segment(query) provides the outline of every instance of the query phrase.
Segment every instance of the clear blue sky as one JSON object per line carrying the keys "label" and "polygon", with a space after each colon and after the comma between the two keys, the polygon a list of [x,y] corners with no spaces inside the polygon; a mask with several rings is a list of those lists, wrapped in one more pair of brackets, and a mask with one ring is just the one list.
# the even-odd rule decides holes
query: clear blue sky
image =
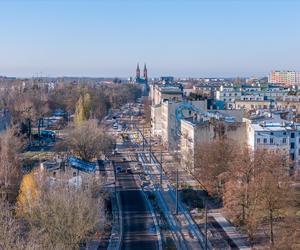
{"label": "clear blue sky", "polygon": [[136,63],[147,63],[150,76],[170,75],[179,76],[239,76],[264,75],[273,69],[281,69],[300,70],[300,1],[294,0],[97,0],[0,0],[0,75],[30,76],[38,74],[56,76],[68,75],[85,76],[122,76],[127,77],[134,74]]}

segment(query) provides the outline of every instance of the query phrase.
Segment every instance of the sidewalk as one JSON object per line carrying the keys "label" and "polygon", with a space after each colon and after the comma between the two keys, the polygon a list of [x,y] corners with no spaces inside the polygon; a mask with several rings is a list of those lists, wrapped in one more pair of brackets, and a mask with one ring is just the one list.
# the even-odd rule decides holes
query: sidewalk
{"label": "sidewalk", "polygon": [[[209,221],[208,219],[208,237],[211,242],[215,245],[223,249],[227,247],[231,248],[244,249],[251,249],[250,245],[247,240],[247,237],[239,232],[219,211],[210,209],[208,212]],[[188,171],[182,169],[179,170],[180,180],[180,186],[188,186],[194,188],[198,188],[198,184],[194,177],[188,173]],[[168,172],[168,176],[172,181],[173,185],[174,185],[176,169],[171,159],[170,155],[164,157],[165,159],[164,170]],[[191,213],[191,215],[195,221],[200,221],[195,217],[199,217],[200,213]],[[201,227],[203,227],[202,222]]]}

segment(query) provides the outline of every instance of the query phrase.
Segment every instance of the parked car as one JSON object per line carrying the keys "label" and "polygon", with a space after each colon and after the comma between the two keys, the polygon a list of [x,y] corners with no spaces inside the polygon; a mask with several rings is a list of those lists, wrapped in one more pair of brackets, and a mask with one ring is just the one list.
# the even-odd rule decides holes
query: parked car
{"label": "parked car", "polygon": [[124,171],[123,170],[122,166],[117,166],[116,169],[116,173],[120,173]]}

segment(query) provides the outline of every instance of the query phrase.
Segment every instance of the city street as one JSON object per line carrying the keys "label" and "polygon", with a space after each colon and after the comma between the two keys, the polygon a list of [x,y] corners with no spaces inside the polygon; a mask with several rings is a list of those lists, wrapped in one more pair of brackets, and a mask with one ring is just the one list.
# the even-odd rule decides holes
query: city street
{"label": "city street", "polygon": [[[122,249],[134,249],[138,250],[142,249],[144,250],[149,249],[158,249],[158,239],[150,209],[145,199],[143,192],[136,182],[133,174],[123,172],[117,174],[117,179],[118,183],[122,210],[123,224],[123,232]],[[122,167],[123,171],[126,167],[130,167],[128,163],[120,162],[115,162],[115,166]]]}

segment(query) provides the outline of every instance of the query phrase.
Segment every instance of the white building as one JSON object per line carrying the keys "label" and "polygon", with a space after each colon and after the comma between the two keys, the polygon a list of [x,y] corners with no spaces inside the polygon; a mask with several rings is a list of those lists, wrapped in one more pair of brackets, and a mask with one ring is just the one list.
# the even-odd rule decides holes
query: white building
{"label": "white building", "polygon": [[[180,148],[181,154],[181,164],[183,167],[188,169],[192,172],[194,172],[195,152],[199,146],[204,143],[210,142],[220,137],[220,136],[224,136],[233,140],[242,145],[246,144],[247,140],[246,135],[246,123],[241,121],[243,120],[239,116],[233,117],[226,113],[222,113],[218,111],[213,112],[207,112],[210,113],[211,117],[207,116],[203,117],[198,117],[198,119],[182,119],[181,122]],[[214,118],[214,122],[211,122],[210,118]]]}
{"label": "white building", "polygon": [[254,150],[261,148],[273,149],[277,149],[285,151],[289,155],[291,160],[294,161],[296,167],[300,166],[300,124],[297,124],[290,122],[282,120],[279,117],[274,119],[267,119],[263,121],[257,122],[248,120],[250,119],[245,119],[247,126],[247,131],[248,145]]}
{"label": "white building", "polygon": [[[166,101],[161,104],[160,117],[161,115],[161,135],[162,143],[170,150],[178,148],[179,140],[179,136],[181,123],[181,119],[178,121],[177,113],[179,108],[185,103],[181,102]],[[207,100],[201,101],[190,101],[189,103],[197,110],[201,112],[207,112]],[[183,109],[181,115],[182,113],[183,118],[194,118],[197,113],[196,111],[188,110]]]}
{"label": "white building", "polygon": [[236,100],[240,100],[242,95],[242,93],[241,88],[237,87],[229,86],[224,86],[222,85],[219,90],[216,91],[216,99],[219,100],[223,101],[226,103],[226,107],[227,109],[231,109],[234,108],[235,99]]}

